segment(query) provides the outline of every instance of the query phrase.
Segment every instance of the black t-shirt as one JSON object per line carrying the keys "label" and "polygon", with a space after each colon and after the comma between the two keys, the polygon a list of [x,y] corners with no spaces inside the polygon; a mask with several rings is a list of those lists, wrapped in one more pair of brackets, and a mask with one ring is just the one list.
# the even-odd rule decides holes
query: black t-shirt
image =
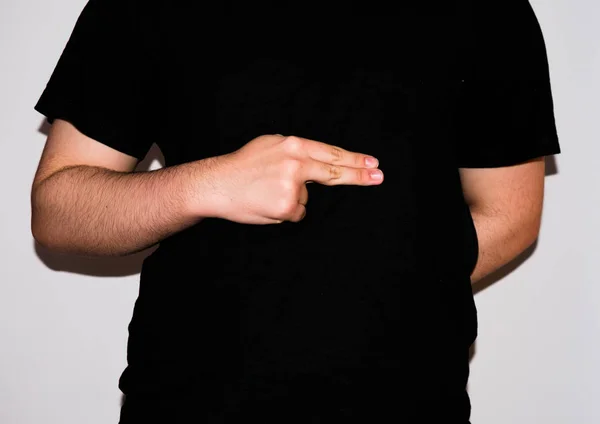
{"label": "black t-shirt", "polygon": [[263,226],[244,225],[220,219],[207,219],[168,238],[143,263],[139,294],[129,328],[128,365],[119,382],[127,397],[121,417],[123,423],[143,422],[188,423],[239,422],[259,417],[263,422],[468,422],[470,407],[466,390],[470,346],[476,337],[476,314],[469,278],[477,259],[477,236],[462,192],[458,170],[462,167],[501,167],[560,152],[554,120],[546,51],[538,22],[527,0],[492,2],[469,0],[395,6],[393,13],[379,2],[316,3],[223,2],[217,5],[123,0],[90,0],[82,14],[36,109],[48,117],[68,120],[89,137],[141,160],[153,142],[163,151],[167,167],[234,151],[258,135],[276,133],[306,137],[377,157],[386,179],[379,187],[309,185],[308,215],[302,222]]}

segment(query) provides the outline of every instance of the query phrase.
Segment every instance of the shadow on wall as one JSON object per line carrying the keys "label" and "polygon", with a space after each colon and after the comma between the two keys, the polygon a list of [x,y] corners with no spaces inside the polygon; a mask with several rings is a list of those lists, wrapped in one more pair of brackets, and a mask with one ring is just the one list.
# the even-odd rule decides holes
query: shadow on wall
{"label": "shadow on wall", "polygon": [[[484,278],[473,284],[473,294],[475,295],[479,293],[502,279],[511,273],[527,260],[534,252],[537,247],[537,240],[532,245],[523,252],[512,261]],[[476,347],[477,341],[470,347],[470,361],[472,361],[476,353]]]}
{"label": "shadow on wall", "polygon": [[[141,271],[143,260],[155,250],[158,245],[130,255],[122,257],[90,257],[57,253],[41,246],[33,239],[34,249],[37,255],[44,264],[49,268],[56,271],[62,271],[86,275],[104,277],[113,277],[134,275]],[[164,158],[159,148],[154,143],[144,159],[137,164],[135,171],[148,171],[154,160],[158,160],[163,167],[165,163]],[[38,129],[38,131],[47,136],[49,132],[50,127],[45,118]]]}
{"label": "shadow on wall", "polygon": [[545,159],[545,172],[546,176],[550,176],[553,175],[558,174],[558,169],[555,156],[547,156]]}

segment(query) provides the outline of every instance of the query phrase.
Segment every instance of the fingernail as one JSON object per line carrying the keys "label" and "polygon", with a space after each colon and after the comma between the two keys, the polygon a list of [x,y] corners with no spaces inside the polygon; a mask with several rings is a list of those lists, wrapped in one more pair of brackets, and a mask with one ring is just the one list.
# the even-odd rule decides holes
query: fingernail
{"label": "fingernail", "polygon": [[370,171],[370,177],[375,180],[382,180],[383,176],[382,172],[378,170],[372,170],[374,171]]}
{"label": "fingernail", "polygon": [[376,158],[372,157],[366,157],[365,159],[365,163],[367,167],[374,167],[378,166],[378,161]]}

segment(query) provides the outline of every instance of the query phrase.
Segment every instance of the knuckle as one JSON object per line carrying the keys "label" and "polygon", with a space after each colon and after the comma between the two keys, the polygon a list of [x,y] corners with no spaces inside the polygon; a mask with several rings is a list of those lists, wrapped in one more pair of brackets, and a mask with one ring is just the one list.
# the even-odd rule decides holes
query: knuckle
{"label": "knuckle", "polygon": [[278,218],[283,219],[287,219],[292,216],[294,212],[296,207],[296,203],[288,198],[282,198],[277,206],[277,210],[276,213]]}
{"label": "knuckle", "polygon": [[334,165],[332,165],[328,167],[328,168],[330,179],[339,179],[341,176],[342,170],[340,166]]}
{"label": "knuckle", "polygon": [[331,149],[331,154],[333,163],[337,163],[343,160],[343,156],[344,156],[342,149],[336,146],[332,146]]}
{"label": "knuckle", "polygon": [[299,213],[297,213],[297,214],[295,218],[294,217],[294,222],[299,222],[303,220],[305,218],[306,214],[306,209],[304,208],[303,207]]}
{"label": "knuckle", "polygon": [[271,136],[269,135],[261,135],[257,137],[252,140],[256,142],[264,143],[268,142]]}
{"label": "knuckle", "polygon": [[282,142],[284,147],[289,154],[295,155],[299,155],[303,150],[304,145],[303,140],[295,136],[289,136],[284,138]]}
{"label": "knuckle", "polygon": [[280,182],[280,187],[282,195],[282,198],[286,199],[290,198],[295,197],[296,189],[294,181],[291,179],[282,179]]}
{"label": "knuckle", "polygon": [[357,168],[361,168],[365,166],[364,158],[363,156],[359,154],[355,154],[354,157],[354,163]]}
{"label": "knuckle", "polygon": [[369,182],[370,180],[369,170],[363,169],[357,169],[356,174],[357,182],[361,184],[365,184]]}

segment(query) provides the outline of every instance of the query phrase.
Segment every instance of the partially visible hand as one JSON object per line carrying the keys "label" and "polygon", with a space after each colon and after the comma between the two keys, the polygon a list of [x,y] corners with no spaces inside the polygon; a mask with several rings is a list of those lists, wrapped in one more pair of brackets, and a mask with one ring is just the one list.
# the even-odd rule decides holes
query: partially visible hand
{"label": "partially visible hand", "polygon": [[352,152],[317,141],[293,136],[271,135],[262,135],[252,140],[235,152],[215,158],[215,170],[211,179],[217,194],[215,216],[240,223],[253,224],[271,224],[286,221],[298,222],[305,217],[308,198],[306,183],[314,182],[329,186],[338,185],[356,185],[365,186],[382,184],[383,174],[378,168],[378,161],[365,154]]}

